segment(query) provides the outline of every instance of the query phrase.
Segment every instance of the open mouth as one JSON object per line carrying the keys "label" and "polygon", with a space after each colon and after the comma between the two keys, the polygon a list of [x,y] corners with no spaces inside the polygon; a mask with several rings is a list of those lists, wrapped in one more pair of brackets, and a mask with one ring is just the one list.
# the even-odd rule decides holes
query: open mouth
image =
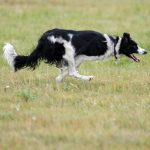
{"label": "open mouth", "polygon": [[139,60],[137,57],[136,58],[134,54],[131,54],[127,55],[127,56],[136,62],[140,62],[140,58]]}

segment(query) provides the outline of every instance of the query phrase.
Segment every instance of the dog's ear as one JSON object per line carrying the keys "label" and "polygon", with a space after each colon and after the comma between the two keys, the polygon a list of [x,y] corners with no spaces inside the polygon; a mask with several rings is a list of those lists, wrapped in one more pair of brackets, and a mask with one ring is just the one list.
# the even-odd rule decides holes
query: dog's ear
{"label": "dog's ear", "polygon": [[123,38],[125,42],[126,40],[126,42],[130,40],[130,34],[128,33],[123,33]]}

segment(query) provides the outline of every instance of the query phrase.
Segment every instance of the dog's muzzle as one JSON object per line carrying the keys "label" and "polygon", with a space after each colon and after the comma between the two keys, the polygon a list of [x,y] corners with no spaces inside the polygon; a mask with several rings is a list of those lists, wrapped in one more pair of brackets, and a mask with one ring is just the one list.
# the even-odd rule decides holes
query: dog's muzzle
{"label": "dog's muzzle", "polygon": [[145,55],[143,54],[147,54],[147,51],[144,49],[140,47],[138,47],[138,51],[137,49],[138,54]]}
{"label": "dog's muzzle", "polygon": [[[128,54],[127,56],[133,60],[135,62],[140,62],[140,59],[138,58],[133,54]],[[147,51],[146,50],[139,47],[138,46],[137,53],[141,55],[147,54]]]}

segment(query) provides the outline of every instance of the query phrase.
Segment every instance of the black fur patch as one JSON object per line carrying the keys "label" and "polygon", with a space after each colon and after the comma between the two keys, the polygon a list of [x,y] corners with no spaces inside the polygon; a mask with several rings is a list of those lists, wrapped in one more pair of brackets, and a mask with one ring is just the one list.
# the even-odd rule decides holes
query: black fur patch
{"label": "black fur patch", "polygon": [[107,49],[107,45],[106,40],[103,35],[97,32],[91,31],[80,31],[74,35],[72,39],[72,43],[76,50],[76,55],[81,55],[94,56],[98,56],[103,55],[106,51]]}

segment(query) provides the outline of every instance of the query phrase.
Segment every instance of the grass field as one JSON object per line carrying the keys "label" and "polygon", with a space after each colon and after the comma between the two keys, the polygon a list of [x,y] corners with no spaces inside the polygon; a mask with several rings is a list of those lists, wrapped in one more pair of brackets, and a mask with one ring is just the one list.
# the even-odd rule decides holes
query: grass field
{"label": "grass field", "polygon": [[80,81],[67,77],[63,83],[58,86],[55,81],[58,71],[55,67],[46,65],[43,62],[36,71],[22,70],[14,74],[4,60],[2,54],[3,42],[9,42],[13,44],[19,54],[25,55],[29,54],[37,43],[39,36],[45,31],[52,28],[61,28],[82,30],[83,29],[90,29],[114,35],[122,35],[123,32],[130,32],[133,38],[138,42],[140,46],[148,50],[150,49],[150,0],[112,0],[108,1],[104,0],[27,0],[0,0],[0,81],[0,150],[71,150],[150,150],[150,59],[149,54],[145,56],[138,56],[142,59],[140,63],[135,63],[126,58],[122,58],[119,64],[116,65],[113,58],[106,61],[92,62],[86,62],[81,66],[80,73],[87,75],[94,75],[95,79],[89,82]]}

